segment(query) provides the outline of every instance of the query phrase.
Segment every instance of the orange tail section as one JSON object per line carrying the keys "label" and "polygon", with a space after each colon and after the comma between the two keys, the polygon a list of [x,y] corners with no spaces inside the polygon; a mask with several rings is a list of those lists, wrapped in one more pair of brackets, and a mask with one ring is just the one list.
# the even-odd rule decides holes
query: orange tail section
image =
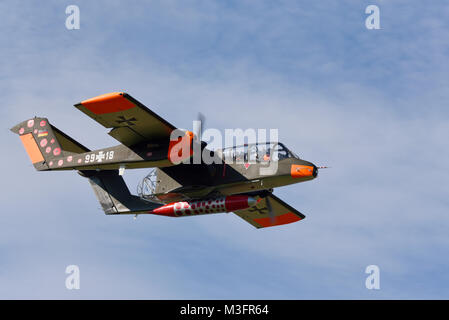
{"label": "orange tail section", "polygon": [[41,118],[35,117],[35,118],[24,121],[13,127],[11,131],[19,135],[25,149],[31,161],[36,169],[40,171],[49,170],[49,164],[56,161],[62,157],[85,152],[88,152],[89,150],[68,136],[58,129],[52,126],[46,118]]}

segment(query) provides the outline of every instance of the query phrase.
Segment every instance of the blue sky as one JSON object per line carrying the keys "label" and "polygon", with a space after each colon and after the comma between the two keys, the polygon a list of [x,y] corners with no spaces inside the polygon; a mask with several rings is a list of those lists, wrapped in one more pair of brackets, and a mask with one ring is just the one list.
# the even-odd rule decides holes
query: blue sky
{"label": "blue sky", "polygon": [[[69,299],[88,298],[211,299],[395,299],[448,299],[449,291],[448,142],[449,6],[446,1],[354,1],[124,1],[47,1],[43,3],[8,1],[0,2],[0,86],[3,102],[0,110],[4,149],[1,184],[3,209],[0,215],[0,298],[46,298]],[[8,131],[13,125],[34,115],[45,116],[56,126],[91,149],[116,144],[106,131],[71,105],[88,98],[111,91],[126,91],[178,127],[190,128],[199,110],[206,115],[208,128],[279,128],[280,140],[305,159],[320,165],[333,166],[311,182],[276,189],[276,195],[307,215],[303,222],[259,231],[232,214],[175,219],[153,216],[105,217],[87,181],[74,172],[36,173],[16,136]],[[81,290],[65,289],[65,267],[73,263],[80,266]],[[81,30],[65,29],[65,6],[77,4],[81,12]],[[365,29],[365,7],[373,3],[380,7],[381,30]],[[380,266],[381,290],[365,289],[365,267],[372,264]],[[132,191],[146,170],[126,171],[126,179]]]}

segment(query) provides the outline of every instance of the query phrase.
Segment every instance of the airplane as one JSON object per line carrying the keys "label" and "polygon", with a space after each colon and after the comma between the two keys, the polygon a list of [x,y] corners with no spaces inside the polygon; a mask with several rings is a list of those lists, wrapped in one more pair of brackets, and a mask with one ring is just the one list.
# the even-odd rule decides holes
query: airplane
{"label": "airplane", "polygon": [[[141,214],[150,214],[174,217],[193,216],[206,214],[232,212],[258,229],[282,225],[302,220],[305,216],[273,194],[273,188],[316,179],[319,167],[308,161],[301,159],[280,142],[251,143],[216,150],[207,150],[207,143],[198,138],[201,133],[178,129],[125,92],[113,92],[82,101],[74,106],[109,130],[108,134],[120,142],[117,146],[93,150],[87,148],[51,124],[47,118],[37,117],[23,121],[10,129],[18,134],[29,157],[36,170],[43,171],[77,170],[80,175],[88,179],[106,215]],[[123,178],[124,169],[153,168],[152,174],[146,177],[140,186],[139,195],[131,194]],[[192,163],[185,162],[206,149],[214,158],[214,163],[206,163],[202,160]],[[176,129],[179,136],[175,139],[171,138]]]}

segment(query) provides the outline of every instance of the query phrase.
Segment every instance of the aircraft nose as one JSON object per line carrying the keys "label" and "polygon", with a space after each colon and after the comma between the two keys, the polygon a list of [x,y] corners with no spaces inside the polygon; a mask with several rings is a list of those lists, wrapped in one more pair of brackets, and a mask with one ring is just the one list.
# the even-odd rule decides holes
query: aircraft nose
{"label": "aircraft nose", "polygon": [[308,164],[292,164],[291,167],[291,177],[296,178],[300,178],[311,177],[311,175],[314,179],[317,175],[317,168],[315,165],[307,163]]}
{"label": "aircraft nose", "polygon": [[313,166],[313,173],[312,174],[314,178],[316,178],[318,174],[318,169],[314,164]]}

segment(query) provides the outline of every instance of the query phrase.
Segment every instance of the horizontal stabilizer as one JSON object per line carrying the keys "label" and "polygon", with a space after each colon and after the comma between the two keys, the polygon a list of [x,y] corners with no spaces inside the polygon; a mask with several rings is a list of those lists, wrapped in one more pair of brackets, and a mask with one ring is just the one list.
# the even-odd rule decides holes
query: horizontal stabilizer
{"label": "horizontal stabilizer", "polygon": [[52,125],[50,125],[54,133],[56,139],[59,143],[62,149],[63,150],[68,152],[77,153],[82,153],[89,152],[90,150],[60,130]]}

